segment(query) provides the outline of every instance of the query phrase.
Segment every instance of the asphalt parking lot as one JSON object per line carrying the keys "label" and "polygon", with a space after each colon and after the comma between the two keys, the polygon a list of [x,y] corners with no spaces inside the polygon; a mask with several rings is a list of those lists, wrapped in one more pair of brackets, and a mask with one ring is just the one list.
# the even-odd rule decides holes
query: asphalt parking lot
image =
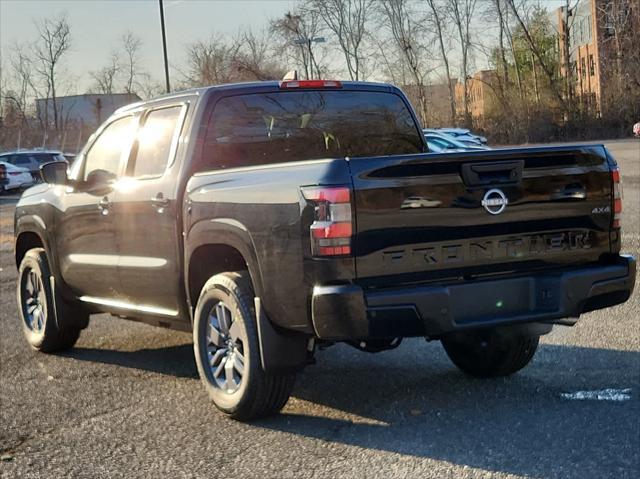
{"label": "asphalt parking lot", "polygon": [[[171,477],[314,478],[363,477],[414,478],[447,477],[628,478],[640,476],[640,295],[638,288],[626,305],[585,315],[574,328],[558,327],[544,339],[531,365],[510,379],[476,380],[464,376],[449,362],[439,343],[428,343],[419,339],[406,340],[398,349],[373,356],[341,345],[317,353],[317,363],[301,373],[291,399],[280,416],[248,424],[231,421],[218,414],[198,381],[190,334],[163,330],[102,315],[94,317],[73,351],[57,356],[35,353],[23,340],[15,303],[12,222],[15,199],[0,196],[0,477]],[[623,250],[640,256],[640,141],[628,140],[607,143],[621,167],[624,187]],[[615,389],[615,394],[602,393],[600,399],[574,400],[576,392]]]}

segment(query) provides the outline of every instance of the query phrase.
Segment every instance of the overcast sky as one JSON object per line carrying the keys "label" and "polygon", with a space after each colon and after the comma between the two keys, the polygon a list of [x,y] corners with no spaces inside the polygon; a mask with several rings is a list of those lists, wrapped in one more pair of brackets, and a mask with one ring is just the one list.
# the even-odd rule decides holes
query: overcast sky
{"label": "overcast sky", "polygon": [[[103,67],[111,51],[118,46],[118,40],[125,30],[131,30],[143,40],[141,54],[144,68],[159,82],[163,77],[158,0],[0,0],[0,51],[4,64],[13,44],[32,41],[36,35],[35,20],[66,12],[71,26],[72,38],[72,50],[66,59],[66,63],[72,76],[79,80],[69,93],[83,93],[91,84],[88,72]],[[295,6],[296,0],[165,0],[165,12],[168,42],[169,62],[173,69],[172,76],[177,76],[176,70],[183,66],[185,46],[199,39],[206,39],[214,33],[232,34],[242,27],[260,28],[267,25],[270,18],[278,17]],[[529,0],[533,3],[544,3],[550,10],[561,4],[561,0]]]}

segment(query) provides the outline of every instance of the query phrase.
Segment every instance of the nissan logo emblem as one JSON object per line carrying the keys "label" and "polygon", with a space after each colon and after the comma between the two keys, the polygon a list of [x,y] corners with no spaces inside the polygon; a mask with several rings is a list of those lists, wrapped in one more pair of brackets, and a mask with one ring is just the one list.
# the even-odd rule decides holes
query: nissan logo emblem
{"label": "nissan logo emblem", "polygon": [[481,203],[487,212],[493,215],[497,215],[503,212],[509,202],[505,194],[499,189],[489,189],[485,194],[483,198]]}

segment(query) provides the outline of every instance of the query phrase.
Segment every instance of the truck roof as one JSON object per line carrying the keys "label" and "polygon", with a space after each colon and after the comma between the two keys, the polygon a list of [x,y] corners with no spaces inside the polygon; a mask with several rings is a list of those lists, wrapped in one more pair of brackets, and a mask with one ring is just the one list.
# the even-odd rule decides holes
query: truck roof
{"label": "truck roof", "polygon": [[[256,81],[254,82],[232,83],[187,89],[162,95],[151,99],[126,105],[118,109],[115,113],[120,113],[134,109],[159,101],[164,101],[168,99],[177,98],[188,96],[203,96],[212,92],[229,92],[256,93],[280,89],[281,81]],[[387,91],[400,90],[395,86],[387,83],[355,81],[341,81],[342,89],[355,90],[374,90]]]}

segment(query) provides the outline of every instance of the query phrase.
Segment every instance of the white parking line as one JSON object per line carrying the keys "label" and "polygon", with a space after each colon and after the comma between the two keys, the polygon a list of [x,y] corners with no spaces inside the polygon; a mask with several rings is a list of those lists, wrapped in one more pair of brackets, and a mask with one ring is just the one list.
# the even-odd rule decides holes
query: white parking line
{"label": "white parking line", "polygon": [[574,400],[588,400],[611,401],[625,401],[631,399],[631,388],[621,389],[615,389],[609,388],[607,389],[588,391],[579,391],[571,393],[562,393],[561,396],[563,399]]}

